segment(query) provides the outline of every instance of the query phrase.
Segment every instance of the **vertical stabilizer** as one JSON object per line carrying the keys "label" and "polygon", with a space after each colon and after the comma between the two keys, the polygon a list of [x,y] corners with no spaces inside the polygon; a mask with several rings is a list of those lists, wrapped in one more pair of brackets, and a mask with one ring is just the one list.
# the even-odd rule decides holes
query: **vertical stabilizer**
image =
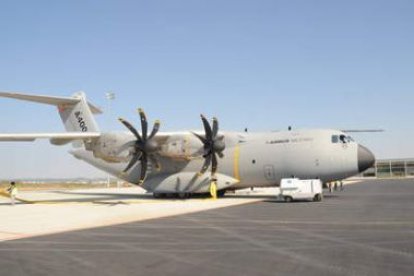
{"label": "vertical stabilizer", "polygon": [[62,103],[58,105],[58,110],[65,128],[68,132],[99,132],[99,128],[93,116],[92,108],[91,108],[86,99],[86,95],[82,92],[78,92],[73,95],[73,99],[79,100],[74,104]]}

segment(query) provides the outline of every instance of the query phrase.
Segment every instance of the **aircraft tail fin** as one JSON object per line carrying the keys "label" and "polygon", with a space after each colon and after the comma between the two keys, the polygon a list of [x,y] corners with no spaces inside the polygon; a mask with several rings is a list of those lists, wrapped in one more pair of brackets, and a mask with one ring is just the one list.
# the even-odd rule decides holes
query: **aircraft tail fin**
{"label": "aircraft tail fin", "polygon": [[69,132],[99,132],[99,128],[93,115],[103,113],[100,109],[87,101],[85,93],[81,92],[77,92],[70,97],[60,97],[37,95],[33,95],[18,93],[0,92],[0,97],[4,97],[52,105],[57,106],[61,118],[66,130]]}

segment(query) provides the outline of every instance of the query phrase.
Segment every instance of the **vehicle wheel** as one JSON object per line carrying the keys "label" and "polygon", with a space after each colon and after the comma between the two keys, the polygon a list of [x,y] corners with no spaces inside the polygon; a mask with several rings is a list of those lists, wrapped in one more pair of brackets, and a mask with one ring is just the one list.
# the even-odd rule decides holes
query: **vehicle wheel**
{"label": "vehicle wheel", "polygon": [[320,194],[316,194],[314,197],[314,200],[312,201],[319,202],[323,199],[322,198]]}
{"label": "vehicle wheel", "polygon": [[285,199],[285,202],[292,202],[292,197],[286,196],[288,197],[283,198]]}

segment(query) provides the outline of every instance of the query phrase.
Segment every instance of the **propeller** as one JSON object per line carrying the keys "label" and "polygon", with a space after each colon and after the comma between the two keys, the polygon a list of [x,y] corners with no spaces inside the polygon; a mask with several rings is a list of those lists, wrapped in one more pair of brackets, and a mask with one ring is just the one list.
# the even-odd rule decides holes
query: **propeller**
{"label": "propeller", "polygon": [[132,157],[126,168],[123,171],[124,173],[131,169],[139,160],[141,163],[141,170],[139,183],[140,185],[144,182],[146,175],[148,167],[148,161],[152,162],[158,171],[160,168],[160,166],[155,154],[158,151],[159,147],[158,143],[152,138],[158,133],[160,126],[160,121],[156,120],[153,127],[152,132],[148,136],[148,124],[146,116],[143,110],[140,108],[138,112],[140,116],[141,126],[141,134],[137,131],[135,127],[127,121],[121,118],[118,119],[125,127],[133,133],[136,138],[137,139],[128,145],[133,147]]}
{"label": "propeller", "polygon": [[212,127],[206,118],[201,114],[201,119],[204,127],[205,135],[200,135],[196,133],[192,132],[203,144],[203,157],[205,160],[202,168],[199,173],[199,175],[204,174],[211,165],[211,175],[213,180],[216,172],[217,172],[218,165],[218,161],[217,154],[220,158],[224,158],[223,152],[225,148],[224,135],[218,135],[219,126],[217,118],[213,118],[212,122]]}

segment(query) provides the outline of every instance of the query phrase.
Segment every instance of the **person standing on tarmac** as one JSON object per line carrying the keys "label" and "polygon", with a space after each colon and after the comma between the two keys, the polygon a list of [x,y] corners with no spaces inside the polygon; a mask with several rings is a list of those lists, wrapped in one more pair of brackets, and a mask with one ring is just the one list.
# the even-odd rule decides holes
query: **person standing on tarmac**
{"label": "person standing on tarmac", "polygon": [[9,188],[6,190],[9,192],[11,200],[11,205],[15,206],[15,201],[18,191],[17,186],[16,188],[16,184],[13,180],[10,184]]}

